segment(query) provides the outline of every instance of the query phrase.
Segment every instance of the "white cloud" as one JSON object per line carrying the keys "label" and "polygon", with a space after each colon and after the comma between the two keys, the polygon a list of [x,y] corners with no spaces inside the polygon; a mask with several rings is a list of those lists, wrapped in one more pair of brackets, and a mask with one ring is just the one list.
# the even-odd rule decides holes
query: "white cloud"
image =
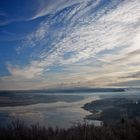
{"label": "white cloud", "polygon": [[[30,0],[31,1],[24,2],[24,1],[19,4],[21,5],[18,5],[18,8],[16,6],[17,2],[14,7],[12,5],[10,11],[12,12],[6,11],[1,6],[0,11],[0,15],[3,20],[1,20],[0,25],[1,26],[9,24],[13,22],[20,21],[28,21],[36,19],[40,17],[45,16],[50,14],[54,14],[59,11],[65,8],[73,5],[76,4],[84,2],[87,2],[87,0],[58,0],[60,1],[52,0],[38,0],[34,1]],[[17,10],[15,10],[16,8],[19,10],[20,8],[20,15],[16,14]],[[6,6],[5,8],[7,8]],[[28,14],[25,14],[26,13]]]}
{"label": "white cloud", "polygon": [[[40,52],[34,54],[40,60],[31,60],[30,64],[23,68],[20,67],[8,66],[8,69],[11,74],[12,75],[29,79],[44,75],[45,73],[46,77],[51,66],[65,66],[69,67],[78,64],[83,63],[89,59],[95,64],[97,60],[102,62],[102,67],[98,67],[94,66],[91,69],[93,68],[95,73],[87,75],[88,74],[83,75],[88,78],[91,77],[91,82],[98,86],[100,82],[102,86],[103,85],[107,85],[117,79],[122,80],[119,76],[125,74],[127,70],[135,69],[132,72],[136,71],[140,67],[139,61],[140,55],[131,55],[131,53],[136,52],[140,49],[140,8],[140,4],[139,0],[128,1],[126,0],[118,4],[118,6],[114,0],[111,4],[98,9],[92,13],[90,12],[102,1],[96,1],[90,5],[87,5],[86,1],[80,5],[70,10],[70,12],[61,14],[59,21],[65,22],[66,19],[70,22],[67,24],[58,31],[51,28],[53,24],[57,22],[57,18],[44,21],[42,23],[36,32],[30,35],[24,44],[24,45],[29,46],[34,46],[35,51],[39,47]],[[62,6],[63,0],[61,0],[59,4],[57,1],[54,5],[52,0],[52,7],[50,6],[50,11],[55,8],[59,5]],[[51,42],[49,50],[47,45],[49,38],[51,35],[53,36]],[[74,4],[71,0],[63,6]],[[44,9],[38,16],[46,14]],[[117,5],[115,8],[112,8],[110,5]],[[73,74],[75,73],[76,69],[74,69],[72,73]],[[105,76],[106,80],[100,81],[104,78]],[[138,65],[134,65],[135,62]],[[80,70],[84,71],[84,68]],[[38,47],[38,42],[40,44]],[[77,2],[81,2],[80,0]],[[75,77],[75,79],[79,76]],[[130,58],[127,57],[130,56]]]}
{"label": "white cloud", "polygon": [[17,67],[19,66],[15,67],[10,64],[7,64],[7,68],[9,72],[10,72],[12,76],[25,79],[30,79],[34,78],[38,76],[41,76],[43,70],[40,66],[40,68],[35,66],[34,68],[34,65],[25,67],[23,68]]}
{"label": "white cloud", "polygon": [[[139,49],[139,36],[140,30],[139,32],[140,27],[135,25],[139,24],[140,11],[139,6],[139,2],[138,1],[134,1],[130,2],[127,1],[120,5],[114,10],[114,9],[110,10],[108,13],[97,20],[94,20],[85,25],[81,26],[77,25],[78,26],[73,27],[71,33],[67,35],[64,39],[57,43],[52,50],[54,49],[54,51],[48,55],[47,53],[45,58],[45,55],[44,57],[44,61],[45,59],[46,63],[50,61],[50,59],[52,63],[69,64],[77,62],[94,56],[101,51],[113,49],[119,47],[123,52],[115,57],[120,57],[132,51]],[[63,54],[69,53],[73,52],[73,56],[68,59],[63,58]],[[111,57],[111,59],[106,61],[111,61],[115,58]],[[77,19],[77,17],[75,14],[75,19]],[[99,59],[102,59],[101,55]],[[121,46],[123,47],[121,49],[120,46]],[[127,12],[130,11],[129,13]],[[114,53],[116,52],[111,52]]]}

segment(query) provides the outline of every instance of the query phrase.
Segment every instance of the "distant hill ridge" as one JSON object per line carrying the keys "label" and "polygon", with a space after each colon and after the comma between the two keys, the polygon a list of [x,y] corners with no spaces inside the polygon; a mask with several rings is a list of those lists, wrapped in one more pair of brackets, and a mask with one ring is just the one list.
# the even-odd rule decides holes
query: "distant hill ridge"
{"label": "distant hill ridge", "polygon": [[0,91],[0,93],[4,93],[2,92],[9,93],[13,93],[17,92],[21,93],[25,92],[23,93],[33,93],[38,92],[45,93],[43,92],[50,93],[77,93],[92,92],[123,92],[127,89],[125,88],[89,88],[83,87],[79,88],[81,87],[77,88],[78,87],[74,88],[64,88],[50,89],[46,89],[30,90],[17,90],[7,91],[9,90],[5,91],[7,90],[3,91]]}

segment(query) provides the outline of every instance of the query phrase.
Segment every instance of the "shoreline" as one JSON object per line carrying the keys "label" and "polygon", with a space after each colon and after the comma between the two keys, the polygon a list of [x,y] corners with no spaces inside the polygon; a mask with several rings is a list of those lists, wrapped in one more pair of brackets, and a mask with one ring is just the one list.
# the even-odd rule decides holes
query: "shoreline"
{"label": "shoreline", "polygon": [[96,100],[98,101],[88,103],[83,106],[84,109],[90,111],[92,114],[86,116],[85,119],[90,120],[101,120],[103,122],[107,123],[118,122],[116,121],[123,119],[121,118],[132,119],[139,117],[140,117],[140,99],[136,99],[120,98],[104,98],[106,99]]}

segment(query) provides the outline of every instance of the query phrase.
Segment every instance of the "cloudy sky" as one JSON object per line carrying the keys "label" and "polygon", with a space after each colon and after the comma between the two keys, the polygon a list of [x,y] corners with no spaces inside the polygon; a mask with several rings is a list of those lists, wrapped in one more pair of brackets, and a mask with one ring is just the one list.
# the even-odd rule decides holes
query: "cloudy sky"
{"label": "cloudy sky", "polygon": [[0,90],[21,89],[36,89],[45,88],[68,87],[123,87],[129,87],[140,86],[140,0],[19,0],[1,0],[0,3]]}

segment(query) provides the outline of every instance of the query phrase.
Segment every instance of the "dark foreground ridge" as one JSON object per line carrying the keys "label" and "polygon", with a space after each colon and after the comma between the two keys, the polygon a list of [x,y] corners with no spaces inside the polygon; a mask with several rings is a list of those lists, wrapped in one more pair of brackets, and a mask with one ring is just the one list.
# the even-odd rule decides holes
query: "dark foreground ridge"
{"label": "dark foreground ridge", "polygon": [[126,120],[122,119],[120,122],[113,124],[105,124],[102,126],[95,127],[94,125],[88,124],[87,123],[83,124],[78,124],[66,130],[67,129],[61,129],[57,128],[55,129],[42,127],[38,125],[26,126],[23,121],[18,121],[18,120],[12,123],[5,128],[0,128],[0,140],[140,140],[140,119]]}

